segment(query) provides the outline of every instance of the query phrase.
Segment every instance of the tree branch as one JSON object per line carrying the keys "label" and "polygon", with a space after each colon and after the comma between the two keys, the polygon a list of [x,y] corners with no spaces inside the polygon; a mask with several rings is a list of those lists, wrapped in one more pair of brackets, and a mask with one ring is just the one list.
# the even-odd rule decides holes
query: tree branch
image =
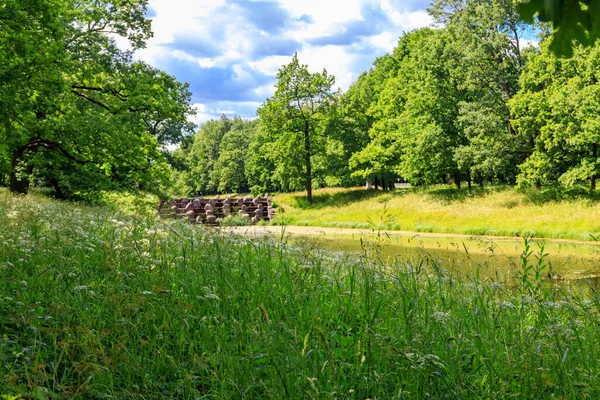
{"label": "tree branch", "polygon": [[71,90],[72,93],[89,101],[105,109],[114,114],[114,111],[109,107],[103,103],[82,93],[78,92],[74,90]]}
{"label": "tree branch", "polygon": [[81,165],[86,165],[87,162],[79,159],[72,155],[62,148],[61,144],[59,143],[38,138],[31,141],[25,145],[20,147],[20,149],[25,150],[34,150],[40,147],[45,148],[49,150],[56,150],[66,158]]}

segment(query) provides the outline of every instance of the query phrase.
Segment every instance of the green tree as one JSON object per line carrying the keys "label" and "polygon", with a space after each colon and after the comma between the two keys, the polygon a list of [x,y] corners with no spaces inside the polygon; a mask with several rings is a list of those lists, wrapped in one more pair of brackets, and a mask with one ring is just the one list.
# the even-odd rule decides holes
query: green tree
{"label": "green tree", "polygon": [[380,87],[376,103],[371,105],[367,113],[374,119],[369,133],[371,141],[350,160],[357,173],[366,178],[370,176],[378,176],[389,182],[399,175],[415,184],[428,184],[441,181],[448,175],[459,177],[459,171],[454,158],[454,150],[461,143],[462,131],[457,127],[456,122],[461,92],[452,79],[448,57],[448,36],[444,30],[421,29],[404,35],[400,40],[392,55],[393,65],[384,82]]}
{"label": "green tree", "polygon": [[455,158],[461,170],[468,170],[478,177],[481,183],[483,178],[513,182],[517,171],[515,166],[523,161],[522,154],[527,153],[526,144],[519,142],[520,137],[510,124],[511,114],[507,104],[519,89],[519,77],[524,64],[522,52],[521,37],[528,27],[522,21],[512,0],[434,0],[431,5],[429,11],[437,23],[445,27],[450,36],[449,45],[452,53],[450,69],[455,86],[466,92],[459,104],[459,116],[457,120],[467,139],[456,149]]}
{"label": "green tree", "polygon": [[267,192],[280,191],[288,189],[282,186],[281,182],[275,176],[276,167],[275,154],[274,148],[276,144],[273,137],[269,133],[267,129],[259,123],[250,143],[245,164],[245,173],[251,193],[254,194],[259,194]]}
{"label": "green tree", "polygon": [[522,78],[523,86],[521,90],[510,103],[514,116],[513,124],[517,127],[521,136],[530,143],[533,148],[532,154],[520,167],[519,184],[539,187],[543,185],[560,183],[568,185],[588,181],[592,190],[596,189],[596,181],[600,171],[600,158],[598,152],[600,139],[600,44],[593,47],[575,46],[571,59],[558,58],[552,51],[550,41],[543,41],[539,52],[532,56]]}
{"label": "green tree", "polygon": [[396,60],[389,54],[376,59],[369,71],[362,74],[338,100],[330,117],[327,136],[329,140],[327,152],[327,164],[326,171],[328,184],[340,184],[345,185],[363,183],[365,179],[374,181],[385,177],[392,168],[385,163],[381,164],[382,159],[371,149],[363,150],[368,147],[371,140],[369,134],[376,120],[372,112],[373,108],[377,103],[383,87],[391,76],[396,70]]}
{"label": "green tree", "polygon": [[216,193],[218,189],[218,181],[214,180],[213,172],[215,165],[219,159],[221,142],[225,136],[232,128],[232,120],[224,115],[218,120],[211,120],[206,122],[201,125],[199,131],[194,135],[194,139],[188,153],[186,163],[189,171],[185,174],[186,186],[186,194],[203,194]]}
{"label": "green tree", "polygon": [[110,35],[117,35],[127,39],[134,49],[140,48],[151,35],[149,20],[145,18],[147,0],[113,1],[32,0],[18,1],[9,0],[0,5],[0,73],[2,80],[0,99],[3,123],[0,127],[0,136],[11,159],[10,185],[11,191],[23,193],[27,191],[32,178],[54,185],[58,194],[71,195],[79,190],[93,190],[106,183],[112,187],[133,188],[141,187],[154,188],[164,179],[166,169],[160,149],[162,145],[178,142],[191,125],[186,119],[193,112],[190,103],[191,95],[186,86],[168,75],[141,62],[132,62],[130,53],[119,50]]}
{"label": "green tree", "polygon": [[574,41],[585,46],[593,46],[600,37],[600,0],[531,0],[519,4],[518,9],[525,22],[534,23],[536,18],[543,22],[551,23],[553,30],[549,50],[557,55],[569,57],[573,56],[573,47]]}
{"label": "green tree", "polygon": [[174,190],[177,195],[192,195],[231,192],[243,193],[249,190],[248,179],[246,173],[249,147],[256,134],[257,121],[245,120],[239,117],[229,118],[223,114],[219,120],[211,120],[203,123],[197,133],[188,139],[185,145],[174,151],[169,155],[171,167],[174,171]]}
{"label": "green tree", "polygon": [[278,81],[274,95],[270,98],[259,108],[258,112],[261,124],[269,131],[276,143],[273,150],[276,158],[276,173],[281,182],[290,182],[293,186],[296,182],[304,181],[308,201],[312,202],[313,173],[312,169],[313,155],[318,154],[323,151],[323,132],[327,114],[334,100],[334,96],[331,89],[335,79],[324,70],[320,73],[310,73],[305,65],[301,65],[296,54],[288,65],[282,66],[277,75]]}
{"label": "green tree", "polygon": [[213,181],[217,183],[217,190],[222,193],[232,192],[239,193],[245,193],[249,191],[248,180],[245,173],[246,169],[246,161],[248,154],[249,145],[255,133],[256,125],[256,121],[243,121],[240,117],[236,117],[233,122],[232,129],[225,134],[220,144],[219,152],[219,156],[216,162],[211,176]]}

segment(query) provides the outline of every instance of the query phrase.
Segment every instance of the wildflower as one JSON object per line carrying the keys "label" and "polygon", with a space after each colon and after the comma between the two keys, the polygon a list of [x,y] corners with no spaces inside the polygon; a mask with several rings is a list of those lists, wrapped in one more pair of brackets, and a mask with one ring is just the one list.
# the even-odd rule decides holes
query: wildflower
{"label": "wildflower", "polygon": [[513,303],[505,301],[502,301],[498,303],[498,308],[500,308],[502,310],[515,308],[515,306]]}
{"label": "wildflower", "polygon": [[432,318],[438,322],[444,323],[445,322],[449,321],[451,316],[449,312],[435,312],[432,316]]}

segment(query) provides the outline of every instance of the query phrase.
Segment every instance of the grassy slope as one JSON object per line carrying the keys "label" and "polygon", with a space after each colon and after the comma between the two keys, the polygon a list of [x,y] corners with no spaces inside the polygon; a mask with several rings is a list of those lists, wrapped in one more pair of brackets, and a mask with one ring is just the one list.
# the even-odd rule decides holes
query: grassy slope
{"label": "grassy slope", "polygon": [[459,190],[443,187],[437,187],[432,189],[408,189],[391,192],[373,191],[368,192],[362,189],[325,189],[315,191],[313,206],[306,204],[304,193],[283,194],[277,195],[275,200],[280,210],[280,222],[292,225],[301,225],[354,228],[366,228],[375,227],[380,229],[506,236],[524,236],[531,233],[536,237],[561,238],[588,240],[600,236],[600,204],[594,196],[582,190],[563,190],[539,192],[520,192],[511,188],[493,188],[484,190],[474,189],[471,194],[465,189]]}
{"label": "grassy slope", "polygon": [[514,290],[480,281],[455,282],[436,266],[401,264],[382,266],[365,258],[333,256],[314,248],[291,248],[284,243],[248,240],[176,221],[165,222],[122,214],[108,208],[59,203],[42,198],[1,196],[0,201],[0,399],[18,395],[38,398],[200,399],[317,398],[359,399],[370,398],[599,398],[600,327],[597,323],[600,298],[593,294],[588,301],[559,288],[539,286],[530,275],[524,285]]}

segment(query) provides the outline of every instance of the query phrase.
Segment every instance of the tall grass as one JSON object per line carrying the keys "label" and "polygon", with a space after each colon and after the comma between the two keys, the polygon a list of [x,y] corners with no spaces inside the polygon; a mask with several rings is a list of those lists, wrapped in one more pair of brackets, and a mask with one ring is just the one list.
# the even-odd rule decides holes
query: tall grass
{"label": "tall grass", "polygon": [[[597,322],[600,299],[595,293],[585,299],[564,289],[541,284],[534,273],[515,289],[473,278],[457,281],[447,276],[442,267],[427,259],[383,265],[368,253],[361,257],[327,253],[316,247],[294,247],[284,242],[265,239],[250,240],[177,221],[164,222],[115,212],[105,208],[52,202],[31,197],[3,197],[0,201],[0,397],[157,399],[324,398],[354,399],[431,398],[597,398],[600,394],[600,328]],[[532,254],[524,259],[523,270],[530,266]]]}

